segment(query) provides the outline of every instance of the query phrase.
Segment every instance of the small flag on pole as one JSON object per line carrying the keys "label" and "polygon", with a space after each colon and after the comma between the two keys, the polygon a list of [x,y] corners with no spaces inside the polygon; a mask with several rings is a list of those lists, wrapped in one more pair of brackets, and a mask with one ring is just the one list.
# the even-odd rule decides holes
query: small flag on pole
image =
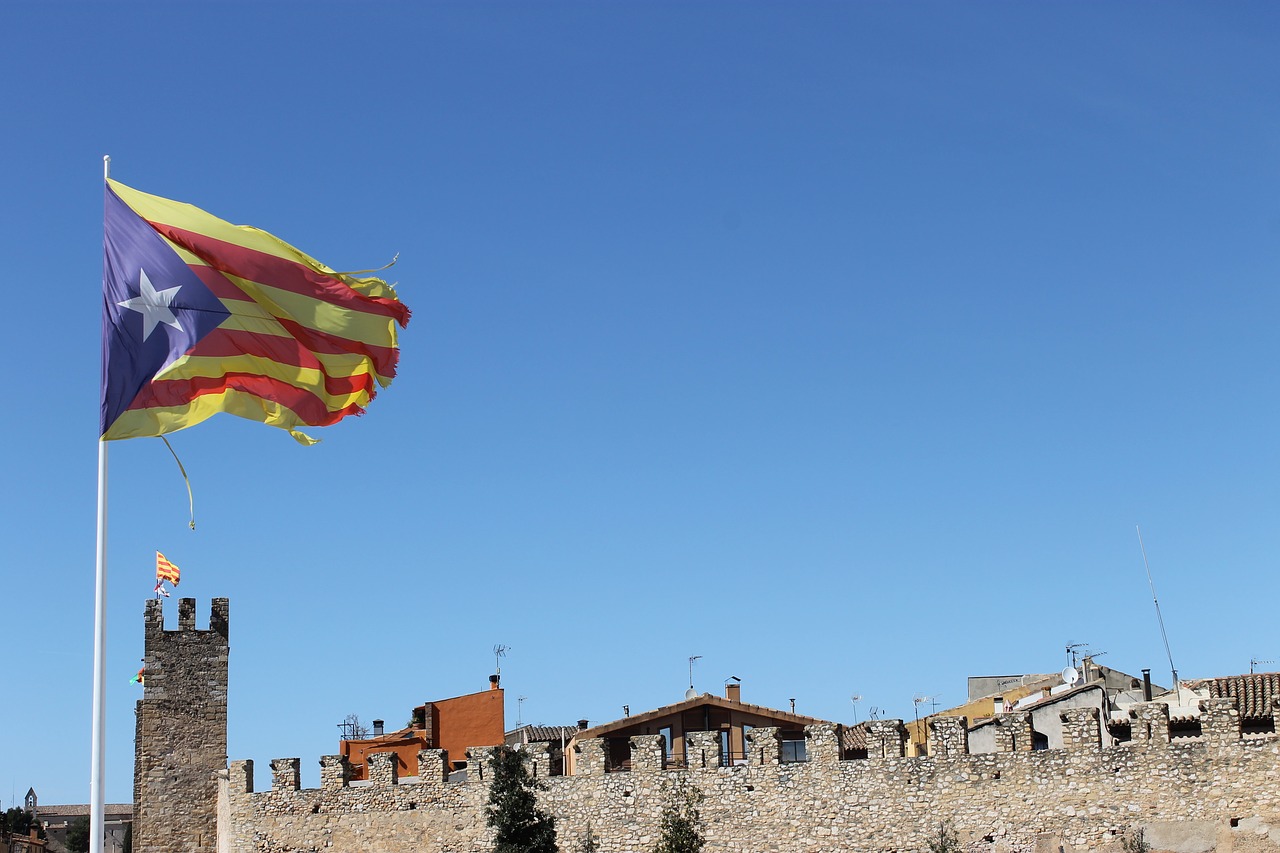
{"label": "small flag on pole", "polygon": [[[179,585],[180,575],[180,568],[165,558],[163,554],[158,551],[156,553],[156,577],[158,582],[169,581],[175,586]],[[160,591],[160,582],[157,585],[157,591]]]}
{"label": "small flag on pole", "polygon": [[144,676],[145,667],[139,669],[136,675],[130,679],[130,683],[145,684],[145,674]]}
{"label": "small flag on pole", "polygon": [[154,592],[157,598],[164,597],[166,598],[171,597],[169,591],[164,586],[164,580],[158,580],[154,588]]}

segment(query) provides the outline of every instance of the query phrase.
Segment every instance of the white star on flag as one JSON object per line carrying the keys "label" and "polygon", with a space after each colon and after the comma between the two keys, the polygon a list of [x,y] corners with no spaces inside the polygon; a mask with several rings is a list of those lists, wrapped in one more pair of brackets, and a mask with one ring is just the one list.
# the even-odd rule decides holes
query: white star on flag
{"label": "white star on flag", "polygon": [[140,295],[118,303],[120,307],[136,311],[143,315],[143,340],[147,340],[157,324],[161,322],[183,332],[182,326],[170,308],[173,299],[182,286],[178,286],[160,291],[155,290],[145,271],[140,269],[140,282],[139,287]]}

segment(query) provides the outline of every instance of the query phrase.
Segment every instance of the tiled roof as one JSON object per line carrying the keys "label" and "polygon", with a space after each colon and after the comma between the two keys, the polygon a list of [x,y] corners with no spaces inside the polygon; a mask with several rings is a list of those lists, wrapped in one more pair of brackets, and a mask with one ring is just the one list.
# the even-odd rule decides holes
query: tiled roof
{"label": "tiled roof", "polygon": [[867,724],[863,722],[852,726],[841,726],[840,731],[840,744],[843,752],[867,750]]}
{"label": "tiled roof", "polygon": [[1185,682],[1192,690],[1207,689],[1211,698],[1233,698],[1237,700],[1241,719],[1265,719],[1271,717],[1273,699],[1280,696],[1280,672],[1250,674]]}
{"label": "tiled roof", "polygon": [[[42,803],[37,806],[36,813],[42,819],[47,820],[53,817],[74,817],[90,815],[90,804],[47,805]],[[104,816],[124,817],[125,816],[132,817],[133,809],[133,804],[104,804]]]}
{"label": "tiled roof", "polygon": [[801,728],[807,725],[828,722],[820,719],[724,698],[707,693],[703,693],[692,698],[646,712],[596,726],[589,729],[576,731],[575,736],[578,741],[603,736],[611,732],[648,722],[652,720],[704,705],[709,705],[769,718],[794,725]]}
{"label": "tiled roof", "polygon": [[547,726],[530,724],[507,733],[510,736],[522,731],[526,734],[526,742],[532,743],[543,742],[558,742],[562,738],[567,741],[571,739],[580,731],[576,725],[560,726]]}

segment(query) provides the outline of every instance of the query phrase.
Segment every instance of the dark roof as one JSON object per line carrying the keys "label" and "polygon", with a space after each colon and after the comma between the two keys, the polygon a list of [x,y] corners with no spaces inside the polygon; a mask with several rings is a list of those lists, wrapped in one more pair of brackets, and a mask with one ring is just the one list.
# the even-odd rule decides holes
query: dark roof
{"label": "dark roof", "polygon": [[614,731],[645,723],[658,718],[680,713],[693,708],[709,705],[770,718],[802,727],[811,724],[829,723],[829,721],[724,698],[707,693],[703,693],[690,699],[586,729],[575,732],[575,739],[582,740],[599,737]]}
{"label": "dark roof", "polygon": [[1237,700],[1239,712],[1242,719],[1266,719],[1271,717],[1273,700],[1280,695],[1280,672],[1241,675],[1198,680],[1186,682],[1187,686],[1194,690],[1207,689],[1211,698],[1233,698]]}
{"label": "dark roof", "polygon": [[[37,813],[40,819],[48,820],[53,817],[74,817],[90,815],[90,804],[66,804],[62,805],[52,804],[38,804]],[[104,804],[104,816],[132,817],[133,805],[129,803],[123,804],[109,804]]]}
{"label": "dark roof", "polygon": [[505,737],[510,737],[521,732],[525,732],[525,742],[533,743],[544,742],[559,742],[563,736],[564,741],[571,740],[580,730],[576,725],[554,726],[535,725],[531,724],[507,732]]}

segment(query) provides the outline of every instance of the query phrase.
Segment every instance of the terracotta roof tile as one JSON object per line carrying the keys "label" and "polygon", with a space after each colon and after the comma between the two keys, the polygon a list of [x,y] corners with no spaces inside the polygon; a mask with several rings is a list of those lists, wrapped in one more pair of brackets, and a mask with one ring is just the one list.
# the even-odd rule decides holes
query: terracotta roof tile
{"label": "terracotta roof tile", "polygon": [[1207,689],[1211,698],[1233,698],[1237,700],[1241,719],[1266,719],[1272,716],[1272,704],[1274,699],[1280,696],[1280,672],[1241,675],[1191,681],[1186,684],[1193,689]]}

